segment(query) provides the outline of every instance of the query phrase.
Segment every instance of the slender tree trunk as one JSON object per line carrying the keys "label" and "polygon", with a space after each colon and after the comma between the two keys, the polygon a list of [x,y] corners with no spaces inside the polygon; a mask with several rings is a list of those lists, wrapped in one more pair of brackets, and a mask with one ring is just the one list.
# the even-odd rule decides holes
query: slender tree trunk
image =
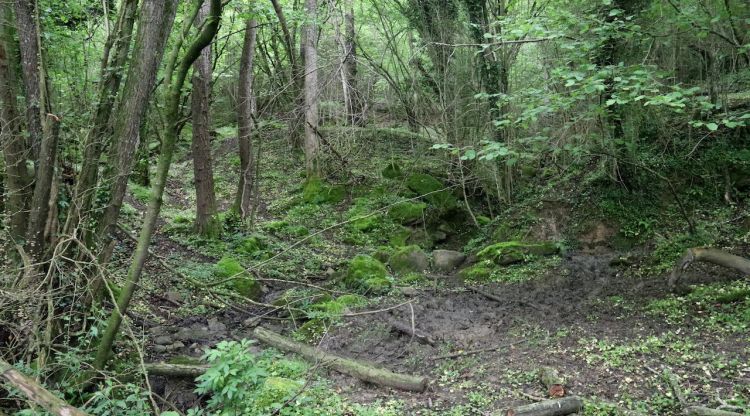
{"label": "slender tree trunk", "polygon": [[[28,251],[38,259],[45,250],[44,237],[50,203],[50,194],[54,177],[59,125],[59,119],[53,115],[48,97],[47,82],[41,47],[38,11],[34,0],[16,0],[16,19],[21,49],[22,65],[27,100],[29,129],[32,140],[32,148],[37,145],[33,141],[39,140],[36,161],[36,171],[26,234]],[[33,131],[41,126],[41,132]],[[38,133],[42,134],[38,137],[34,137]]]}
{"label": "slender tree trunk", "polygon": [[[76,185],[73,201],[68,212],[64,233],[71,234],[74,227],[88,228],[81,222],[89,215],[96,190],[101,154],[105,148],[105,138],[111,131],[111,117],[115,104],[115,99],[119,92],[124,67],[128,57],[134,25],[138,0],[125,0],[122,5],[114,31],[110,33],[102,60],[101,73],[102,79],[99,94],[99,98],[94,115],[91,129],[86,139],[83,150],[84,154],[81,168]],[[86,232],[83,238],[90,246],[92,233]],[[114,50],[113,56],[110,50]]]}
{"label": "slender tree trunk", "polygon": [[348,123],[355,126],[361,126],[365,124],[365,116],[363,110],[362,101],[357,86],[357,69],[356,36],[354,16],[353,0],[347,0],[345,7],[344,22],[345,28],[344,57],[342,71],[342,77],[344,84],[345,98]]}
{"label": "slender tree trunk", "polygon": [[26,160],[28,149],[20,130],[16,86],[17,78],[15,71],[15,55],[12,13],[9,3],[1,3],[0,8],[0,50],[0,98],[2,107],[0,109],[0,139],[5,166],[4,178],[5,182],[5,211],[10,220],[10,235],[15,242],[19,242],[24,236],[26,230],[28,209],[29,187],[31,180],[26,164]]}
{"label": "slender tree trunk", "polygon": [[166,108],[166,129],[156,173],[152,187],[148,210],[144,218],[144,224],[139,236],[138,243],[128,271],[125,284],[117,301],[116,307],[111,314],[99,345],[93,365],[95,369],[101,370],[105,365],[122,320],[122,315],[126,312],[143,270],[148,254],[148,248],[155,229],[161,207],[164,190],[178,135],[179,111],[182,93],[182,88],[190,68],[199,56],[202,50],[211,43],[218,29],[222,8],[222,0],[211,0],[209,15],[200,33],[187,50],[180,63],[176,68],[170,65],[170,72],[174,69],[174,74],[167,73],[165,77],[171,81],[168,85]]}
{"label": "slender tree trunk", "polygon": [[114,127],[113,142],[110,154],[110,159],[113,165],[103,184],[110,187],[111,193],[104,215],[99,224],[99,235],[103,236],[105,242],[109,241],[112,232],[119,216],[126,190],[129,176],[133,168],[140,138],[140,126],[148,106],[149,100],[164,51],[166,40],[171,31],[176,9],[176,0],[145,0],[141,8],[136,41],[126,82],[118,109]]}
{"label": "slender tree trunk", "polygon": [[257,20],[251,19],[246,22],[245,35],[240,64],[238,90],[238,133],[240,164],[240,177],[235,204],[235,208],[242,218],[246,219],[250,216],[252,204],[252,196],[254,184],[254,165],[252,139],[252,132],[254,125],[253,117],[254,113],[255,95],[253,89],[254,77],[253,73],[255,49],[257,37]]}
{"label": "slender tree trunk", "polygon": [[[195,224],[196,232],[203,236],[216,236],[219,230],[215,216],[216,212],[216,206],[211,151],[210,114],[212,70],[211,55],[211,45],[202,50],[194,65],[192,83],[193,87],[191,99],[192,103],[192,146],[194,178],[196,194],[196,217]],[[205,0],[196,20],[196,27],[201,27],[209,11],[209,1]]]}
{"label": "slender tree trunk", "polygon": [[305,0],[306,20],[304,37],[305,77],[305,133],[304,148],[306,164],[307,179],[320,177],[321,171],[319,156],[320,148],[319,139],[317,135],[319,122],[318,107],[319,97],[316,40],[317,38],[317,0]]}
{"label": "slender tree trunk", "polygon": [[[304,75],[302,70],[304,65],[304,47],[301,48],[301,52],[298,59],[295,53],[295,40],[280,4],[278,0],[271,0],[276,15],[277,15],[284,39],[284,48],[287,54],[290,65],[289,82],[294,86],[293,93],[295,97],[295,106],[288,124],[291,145],[295,148],[300,147],[300,126],[304,121],[304,111],[300,109],[304,108],[303,88],[304,90]],[[300,41],[304,46],[304,32]]]}

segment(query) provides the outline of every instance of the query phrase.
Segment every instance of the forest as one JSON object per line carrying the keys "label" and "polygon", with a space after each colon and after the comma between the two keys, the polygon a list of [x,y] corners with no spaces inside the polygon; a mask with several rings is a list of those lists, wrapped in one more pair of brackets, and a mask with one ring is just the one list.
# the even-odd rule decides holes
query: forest
{"label": "forest", "polygon": [[375,416],[750,415],[750,4],[745,0],[0,0],[0,416],[243,416]]}

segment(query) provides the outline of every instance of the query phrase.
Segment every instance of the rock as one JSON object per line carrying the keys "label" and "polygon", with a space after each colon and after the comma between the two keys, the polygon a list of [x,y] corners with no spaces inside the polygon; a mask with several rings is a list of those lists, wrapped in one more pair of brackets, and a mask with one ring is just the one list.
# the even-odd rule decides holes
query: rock
{"label": "rock", "polygon": [[213,333],[222,333],[226,331],[226,325],[222,323],[216,318],[210,318],[208,321],[208,330]]}
{"label": "rock", "polygon": [[402,287],[398,290],[405,296],[414,297],[414,296],[418,296],[421,292],[417,289],[412,287]]}
{"label": "rock", "polygon": [[412,224],[423,221],[424,213],[427,206],[425,203],[419,202],[403,202],[395,205],[389,209],[388,216],[395,221],[401,224]]}
{"label": "rock", "polygon": [[171,351],[178,350],[184,347],[186,345],[180,341],[177,341],[172,344],[165,347],[168,349],[166,350]]}
{"label": "rock", "polygon": [[225,256],[214,266],[214,275],[220,279],[225,279],[234,278],[229,283],[237,293],[253,300],[259,300],[262,294],[262,289],[260,284],[245,269],[236,258]]}
{"label": "rock", "polygon": [[259,325],[261,321],[261,317],[251,317],[243,321],[243,326],[253,328]]}
{"label": "rock", "polygon": [[161,335],[163,336],[159,336],[154,339],[154,343],[157,345],[168,345],[172,343],[173,341],[171,337],[167,335]]}
{"label": "rock", "polygon": [[417,227],[412,229],[406,241],[408,245],[416,245],[423,248],[428,249],[432,248],[434,246],[434,242],[430,233],[421,227]]}
{"label": "rock", "polygon": [[163,353],[167,351],[168,349],[169,348],[165,345],[156,345],[153,347],[153,351],[159,353]]}
{"label": "rock", "polygon": [[421,196],[428,202],[440,210],[445,211],[457,206],[457,200],[447,189],[443,190],[445,188],[444,184],[434,177],[428,174],[419,173],[410,176],[406,181],[406,184],[409,189]]}
{"label": "rock", "polygon": [[335,274],[335,270],[333,268],[329,267],[325,270],[324,274],[328,277],[330,277],[334,275]]}
{"label": "rock", "polygon": [[179,292],[175,291],[169,291],[165,293],[164,298],[173,303],[175,303],[179,304],[183,302],[183,298],[181,294]]}
{"label": "rock", "polygon": [[385,265],[378,260],[368,255],[358,255],[350,261],[348,269],[343,281],[347,287],[367,293],[381,293],[386,291],[391,285]]}
{"label": "rock", "polygon": [[460,266],[466,260],[466,255],[460,252],[452,250],[444,250],[441,249],[432,251],[433,268],[439,271],[449,272]]}
{"label": "rock", "polygon": [[551,242],[531,243],[516,241],[510,241],[492,244],[486,247],[477,253],[477,257],[481,260],[486,261],[490,261],[498,265],[503,266],[525,261],[532,256],[541,256],[558,254],[560,250],[559,246]]}
{"label": "rock", "polygon": [[152,337],[157,337],[163,335],[168,335],[169,331],[167,327],[160,325],[153,327],[149,329],[149,332]]}
{"label": "rock", "polygon": [[182,328],[175,336],[178,340],[185,341],[197,341],[207,339],[211,336],[207,328],[197,327],[193,327],[191,328]]}
{"label": "rock", "polygon": [[440,243],[438,242],[443,242],[447,240],[448,236],[448,234],[440,230],[435,230],[431,235],[434,241]]}
{"label": "rock", "polygon": [[406,274],[410,272],[423,272],[429,268],[429,258],[419,246],[413,245],[408,246],[397,249],[391,256],[389,260],[389,265],[394,272],[400,274]]}
{"label": "rock", "polygon": [[308,203],[313,203],[317,204],[330,203],[335,204],[341,202],[346,196],[346,187],[338,185],[335,186],[324,183],[321,179],[314,179],[308,180],[303,189],[303,200]]}

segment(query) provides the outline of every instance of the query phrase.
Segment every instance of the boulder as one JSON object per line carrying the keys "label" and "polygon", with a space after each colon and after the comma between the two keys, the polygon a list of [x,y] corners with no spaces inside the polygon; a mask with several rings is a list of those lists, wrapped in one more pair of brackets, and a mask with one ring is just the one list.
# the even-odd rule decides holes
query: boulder
{"label": "boulder", "polygon": [[434,177],[428,174],[418,173],[407,178],[406,184],[409,189],[421,196],[428,202],[443,212],[455,207],[458,205],[457,201],[450,191],[446,189],[444,184]]}
{"label": "boulder", "polygon": [[402,202],[391,207],[388,212],[388,216],[395,221],[401,224],[411,224],[419,222],[423,220],[425,210],[428,206],[424,203],[420,202]]}
{"label": "boulder", "polygon": [[459,267],[466,259],[466,255],[460,252],[452,250],[445,250],[439,249],[432,252],[433,267],[436,270],[444,272],[449,272]]}
{"label": "boulder", "polygon": [[378,260],[368,255],[358,255],[349,262],[349,266],[346,274],[344,277],[343,282],[348,288],[367,293],[381,293],[387,291],[391,284],[385,265]]}
{"label": "boulder", "polygon": [[419,273],[429,269],[429,258],[419,246],[413,245],[402,247],[394,251],[389,260],[389,266],[395,273],[402,274],[406,274],[410,272],[415,272]]}

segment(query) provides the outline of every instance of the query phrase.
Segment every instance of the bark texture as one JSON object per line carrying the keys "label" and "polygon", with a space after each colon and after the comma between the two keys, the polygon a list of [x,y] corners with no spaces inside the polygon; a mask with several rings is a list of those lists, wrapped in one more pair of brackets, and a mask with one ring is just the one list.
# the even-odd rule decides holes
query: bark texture
{"label": "bark texture", "polygon": [[563,416],[578,412],[583,410],[583,402],[579,397],[573,396],[564,398],[544,401],[527,405],[514,407],[507,410],[503,415],[508,416]]}
{"label": "bark texture", "polygon": [[257,39],[257,20],[251,19],[246,22],[245,34],[240,64],[238,90],[238,134],[240,165],[240,178],[235,203],[235,209],[243,219],[249,218],[252,207],[252,196],[254,184],[254,176],[255,162],[253,156],[252,133],[254,126],[255,96],[253,88],[254,78],[253,74],[255,51]]}
{"label": "bark texture", "polygon": [[129,69],[120,104],[117,109],[118,116],[115,121],[112,147],[109,155],[113,165],[103,184],[111,189],[109,201],[99,227],[100,235],[104,234],[105,242],[109,239],[120,212],[125,194],[129,175],[133,168],[140,138],[140,127],[147,108],[160,63],[163,57],[166,40],[172,28],[176,10],[176,0],[144,0],[141,8],[135,44]]}
{"label": "bark texture", "polygon": [[320,162],[320,145],[318,135],[319,116],[318,112],[319,96],[316,39],[317,41],[317,0],[305,0],[305,8],[306,18],[304,42],[305,72],[304,82],[305,96],[305,131],[304,148],[306,164],[307,179],[320,177],[321,173]]}
{"label": "bark texture", "polygon": [[68,404],[51,393],[31,378],[26,376],[17,370],[4,360],[0,358],[0,376],[24,394],[29,401],[40,407],[53,415],[64,416],[88,416],[88,413],[82,411]]}
{"label": "bark texture", "polygon": [[319,349],[293,341],[278,334],[258,326],[254,331],[254,335],[257,339],[278,349],[299,354],[309,360],[320,363],[337,371],[357,378],[364,381],[383,386],[409,391],[424,392],[428,383],[428,378],[395,373],[385,369],[377,368],[370,364],[329,354]]}
{"label": "bark texture", "polygon": [[[212,73],[211,45],[201,51],[200,55],[193,65],[192,92],[191,100],[192,114],[192,146],[194,179],[196,194],[196,213],[195,228],[197,233],[204,236],[215,236],[218,232],[218,224],[215,217],[216,211],[216,205],[211,148],[211,136],[210,129],[211,121],[210,112]],[[195,22],[197,28],[203,24],[209,11],[209,1],[205,0]]]}
{"label": "bark texture", "polygon": [[361,126],[365,124],[365,116],[363,110],[362,102],[357,85],[357,65],[356,42],[356,35],[353,0],[347,0],[344,5],[345,9],[344,16],[345,33],[344,46],[344,56],[342,68],[342,77],[344,88],[347,122],[354,126]]}
{"label": "bark texture", "polygon": [[678,260],[669,278],[668,284],[671,290],[675,290],[683,272],[694,262],[705,262],[733,269],[745,275],[750,275],[750,259],[745,258],[728,253],[718,249],[697,247],[686,250],[682,258]]}

